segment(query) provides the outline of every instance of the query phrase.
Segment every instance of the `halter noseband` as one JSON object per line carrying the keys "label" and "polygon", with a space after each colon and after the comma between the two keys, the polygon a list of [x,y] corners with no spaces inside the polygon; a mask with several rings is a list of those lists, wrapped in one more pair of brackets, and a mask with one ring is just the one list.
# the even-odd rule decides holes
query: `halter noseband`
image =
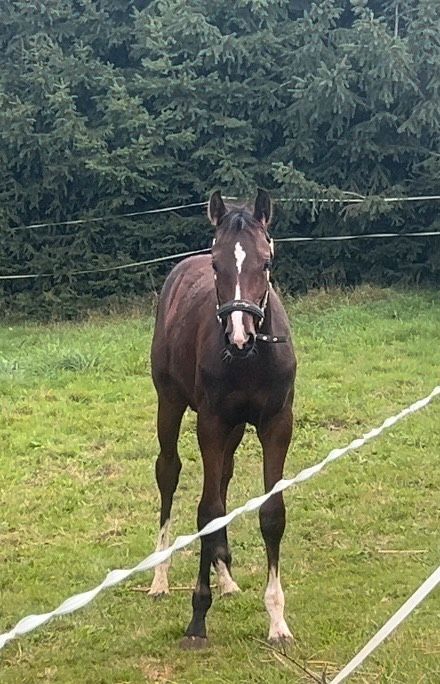
{"label": "halter noseband", "polygon": [[[258,327],[261,327],[265,317],[265,313],[268,301],[270,288],[269,271],[268,272],[268,285],[264,296],[261,305],[259,306],[252,302],[242,299],[237,299],[231,300],[222,305],[217,304],[216,313],[218,320],[222,323],[232,312],[244,312],[250,314],[258,319]],[[287,336],[274,336],[261,333],[257,333],[255,337],[257,341],[268,343],[282,343],[287,342]]]}
{"label": "halter noseband", "polygon": [[253,303],[246,300],[240,300],[231,300],[222,305],[217,307],[217,317],[222,320],[235,311],[248,313],[258,318],[261,323],[264,319],[265,314],[264,309]]}

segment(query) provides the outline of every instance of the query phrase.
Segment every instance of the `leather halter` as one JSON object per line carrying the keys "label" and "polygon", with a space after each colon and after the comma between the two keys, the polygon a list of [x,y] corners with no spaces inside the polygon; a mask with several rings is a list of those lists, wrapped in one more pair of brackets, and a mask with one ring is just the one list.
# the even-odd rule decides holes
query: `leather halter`
{"label": "leather halter", "polygon": [[265,313],[264,310],[257,305],[247,300],[231,300],[222,305],[217,307],[217,317],[223,320],[225,318],[232,313],[237,311],[240,312],[245,312],[253,315],[261,321],[264,320]]}
{"label": "leather halter", "polygon": [[[216,313],[218,320],[222,323],[232,312],[244,312],[250,314],[258,319],[258,327],[261,327],[265,317],[265,313],[268,301],[270,289],[269,270],[268,273],[268,285],[260,307],[254,303],[244,299],[237,299],[231,300],[222,305],[217,304]],[[267,343],[283,343],[287,342],[287,336],[274,336],[262,333],[256,333],[255,337],[256,341]],[[217,298],[218,301],[218,293]]]}

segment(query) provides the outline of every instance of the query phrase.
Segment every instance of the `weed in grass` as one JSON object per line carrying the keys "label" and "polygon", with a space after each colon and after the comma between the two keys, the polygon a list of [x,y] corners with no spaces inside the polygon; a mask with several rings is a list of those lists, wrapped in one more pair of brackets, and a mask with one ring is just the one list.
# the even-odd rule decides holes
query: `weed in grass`
{"label": "weed in grass", "polygon": [[10,376],[17,373],[20,369],[20,366],[17,360],[13,359],[8,359],[0,355],[0,378],[2,375],[6,376]]}
{"label": "weed in grass", "polygon": [[78,373],[98,368],[101,362],[100,356],[97,354],[89,354],[78,351],[72,351],[72,352],[65,354],[54,362],[52,367],[56,370],[63,370],[72,371]]}

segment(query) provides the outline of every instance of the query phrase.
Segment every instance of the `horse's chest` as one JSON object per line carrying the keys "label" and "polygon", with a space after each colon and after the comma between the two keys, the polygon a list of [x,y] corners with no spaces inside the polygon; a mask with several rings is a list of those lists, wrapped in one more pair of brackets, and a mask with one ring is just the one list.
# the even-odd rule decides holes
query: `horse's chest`
{"label": "horse's chest", "polygon": [[222,378],[205,378],[203,402],[209,404],[209,408],[214,414],[223,416],[229,423],[234,424],[245,422],[257,424],[262,414],[277,408],[283,404],[282,392],[277,387],[267,383],[257,375],[251,376],[242,376],[239,372]]}
{"label": "horse's chest", "polygon": [[214,414],[223,417],[226,421],[232,425],[244,423],[254,423],[258,422],[258,417],[261,413],[262,409],[262,405],[256,400],[243,393],[235,392],[220,394],[215,392],[210,394],[207,398],[208,399],[210,411]]}

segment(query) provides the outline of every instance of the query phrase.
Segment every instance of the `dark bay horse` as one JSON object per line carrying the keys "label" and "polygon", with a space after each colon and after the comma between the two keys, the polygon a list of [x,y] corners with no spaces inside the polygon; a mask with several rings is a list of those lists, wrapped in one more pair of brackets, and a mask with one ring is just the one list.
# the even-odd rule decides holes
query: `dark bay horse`
{"label": "dark bay horse", "polygon": [[[182,417],[187,406],[197,412],[197,434],[204,467],[203,489],[197,519],[199,529],[216,517],[224,515],[228,485],[233,473],[234,453],[242,438],[246,423],[254,424],[263,449],[265,491],[269,490],[282,476],[284,463],[292,432],[292,407],[296,362],[291,340],[288,319],[280,300],[269,282],[273,248],[268,232],[271,213],[271,201],[267,192],[259,189],[254,208],[225,206],[220,193],[215,191],[209,200],[208,215],[216,230],[211,255],[191,257],[178,264],[167,278],[160,297],[152,346],[152,374],[158,397],[158,413],[157,422],[160,451],[156,464],[156,476],[161,498],[160,530],[157,549],[168,547],[171,505],[181,469],[177,443]],[[212,564],[217,572],[220,594],[240,591],[231,576],[231,558],[225,529],[202,538],[199,574],[192,600],[193,614],[182,645],[189,647],[200,647],[206,644],[206,614],[211,605],[210,570]],[[275,494],[260,508],[260,526],[266,547],[268,563],[268,581],[265,593],[265,605],[270,617],[269,639],[275,642],[292,637],[284,618],[284,600],[279,571],[279,549],[285,526],[285,510],[282,494]],[[153,596],[168,593],[168,566],[164,564],[156,569],[150,592]]]}

